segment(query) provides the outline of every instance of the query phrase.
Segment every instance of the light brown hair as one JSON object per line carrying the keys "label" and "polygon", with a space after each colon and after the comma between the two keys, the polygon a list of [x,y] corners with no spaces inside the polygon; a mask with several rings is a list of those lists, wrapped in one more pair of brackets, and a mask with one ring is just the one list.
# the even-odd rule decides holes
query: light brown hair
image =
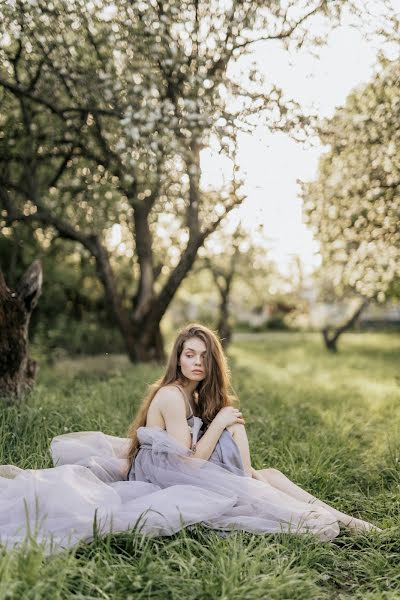
{"label": "light brown hair", "polygon": [[147,413],[152,400],[161,387],[174,383],[184,385],[187,380],[182,373],[179,364],[179,360],[185,341],[195,336],[203,341],[206,347],[205,362],[205,378],[199,382],[196,391],[198,395],[197,404],[197,415],[201,417],[205,425],[209,425],[221,408],[231,405],[236,401],[236,397],[232,394],[228,365],[220,341],[216,334],[205,326],[198,324],[189,324],[181,330],[176,339],[167,364],[165,374],[151,386],[147,395],[142,402],[134,419],[128,430],[128,436],[131,440],[128,456],[129,467],[139,448],[137,433],[138,428],[146,425]]}

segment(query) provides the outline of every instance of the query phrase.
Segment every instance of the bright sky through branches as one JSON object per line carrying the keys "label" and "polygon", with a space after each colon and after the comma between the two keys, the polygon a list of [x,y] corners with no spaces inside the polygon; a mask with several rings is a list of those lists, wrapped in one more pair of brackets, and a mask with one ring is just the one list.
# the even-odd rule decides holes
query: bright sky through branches
{"label": "bright sky through branches", "polygon": [[[239,211],[244,226],[251,228],[262,223],[274,258],[281,269],[286,270],[294,255],[299,255],[306,269],[310,270],[319,263],[318,246],[313,240],[311,233],[302,222],[301,202],[298,196],[297,179],[312,179],[315,175],[319,157],[324,148],[320,147],[304,148],[284,134],[267,134],[260,129],[253,135],[241,135],[239,145],[239,163],[246,180],[246,191],[248,198]],[[348,26],[342,26],[330,34],[327,45],[319,48],[319,58],[313,57],[307,49],[291,55],[270,43],[260,43],[254,51],[254,56],[267,78],[281,86],[285,93],[307,107],[313,105],[321,116],[331,116],[335,107],[344,103],[346,97],[353,88],[366,82],[372,76],[377,54],[377,50],[363,36],[362,32]],[[227,163],[214,152],[204,151],[202,157],[203,182],[215,187],[221,180],[221,172],[226,171]]]}

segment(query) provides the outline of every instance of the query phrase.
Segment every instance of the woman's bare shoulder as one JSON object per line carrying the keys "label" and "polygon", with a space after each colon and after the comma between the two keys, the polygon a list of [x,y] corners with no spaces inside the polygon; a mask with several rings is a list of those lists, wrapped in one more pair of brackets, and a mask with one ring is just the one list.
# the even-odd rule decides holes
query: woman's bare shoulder
{"label": "woman's bare shoulder", "polygon": [[165,418],[170,415],[173,417],[180,416],[185,412],[184,400],[180,391],[174,385],[167,385],[160,388],[156,393],[152,400],[148,410],[146,424],[149,425],[156,425],[165,428]]}
{"label": "woman's bare shoulder", "polygon": [[163,418],[168,420],[170,419],[179,421],[188,418],[188,411],[189,409],[182,391],[177,387],[173,385],[166,385],[159,389],[153,400],[157,409],[161,414]]}
{"label": "woman's bare shoulder", "polygon": [[162,386],[156,393],[153,400],[154,404],[160,408],[166,407],[171,405],[182,404],[184,405],[185,403],[184,397],[182,391],[176,386],[172,384],[167,384],[169,385]]}

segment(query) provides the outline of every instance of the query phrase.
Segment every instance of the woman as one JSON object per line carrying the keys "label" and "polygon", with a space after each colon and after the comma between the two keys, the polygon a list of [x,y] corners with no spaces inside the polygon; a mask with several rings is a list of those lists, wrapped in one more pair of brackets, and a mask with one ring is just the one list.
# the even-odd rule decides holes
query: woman
{"label": "woman", "polygon": [[[154,437],[153,444],[147,439],[141,445],[137,433],[143,433],[143,427],[165,430],[169,436],[191,451],[193,458],[211,462],[240,477],[249,477],[267,484],[264,488],[266,495],[277,493],[271,500],[279,498],[280,509],[274,515],[269,505],[270,516],[280,524],[281,529],[286,530],[296,524],[297,530],[318,530],[318,526],[308,524],[309,518],[323,522],[328,521],[330,528],[327,532],[321,524],[322,536],[334,537],[338,532],[338,522],[354,530],[378,529],[369,523],[342,513],[311,495],[292,482],[278,470],[271,468],[256,471],[251,465],[248,442],[242,412],[233,406],[235,398],[229,394],[230,386],[226,361],[220,342],[212,331],[202,325],[195,324],[186,326],[179,334],[172,350],[164,376],[154,385],[142,404],[129,432],[131,441],[128,458],[130,465],[127,480],[148,481],[163,487],[176,477],[174,470],[179,471],[179,466],[173,465],[168,469],[165,461],[160,472],[159,455],[155,450],[156,442]],[[286,514],[281,520],[281,510]],[[240,480],[236,479],[237,485],[241,485]]]}
{"label": "woman", "polygon": [[339,532],[339,522],[356,530],[368,530],[375,526],[340,512],[307,493],[274,469],[256,470],[252,468],[243,417],[230,394],[228,371],[220,342],[210,330],[200,325],[189,325],[180,332],[173,348],[164,377],[154,385],[148,397],[144,400],[130,429],[129,439],[110,436],[100,432],[80,432],[61,435],[53,439],[51,446],[54,469],[25,470],[7,465],[0,467],[0,542],[10,548],[32,535],[50,552],[75,545],[79,541],[93,539],[94,521],[98,534],[128,530],[134,527],[149,535],[170,535],[191,524],[199,523],[219,531],[243,530],[259,533],[278,532],[313,533],[322,539],[333,539]]}

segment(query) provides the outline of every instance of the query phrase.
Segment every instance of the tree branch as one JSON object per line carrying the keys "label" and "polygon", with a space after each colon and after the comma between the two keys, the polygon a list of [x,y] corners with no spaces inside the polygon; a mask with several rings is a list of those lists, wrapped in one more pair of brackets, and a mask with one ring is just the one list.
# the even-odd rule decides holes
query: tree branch
{"label": "tree branch", "polygon": [[34,214],[26,215],[15,210],[9,195],[4,188],[0,187],[0,198],[5,207],[8,214],[5,219],[7,224],[20,221],[25,222],[38,222],[44,225],[51,226],[55,228],[60,237],[78,242],[95,258],[97,271],[105,290],[107,299],[110,305],[111,311],[119,325],[120,330],[125,334],[125,341],[128,339],[127,345],[132,353],[132,341],[130,338],[131,325],[128,313],[123,305],[122,299],[118,293],[114,274],[107,253],[100,240],[98,234],[89,234],[81,232],[62,219],[53,215],[48,210],[42,209]]}
{"label": "tree branch", "polygon": [[336,346],[338,338],[346,331],[352,327],[357,321],[361,314],[369,303],[369,298],[363,298],[360,304],[357,308],[353,314],[342,326],[335,328],[330,327],[326,327],[322,330],[324,340],[327,348],[332,352],[336,352],[337,348]]}
{"label": "tree branch", "polygon": [[189,179],[189,198],[187,210],[187,224],[189,231],[189,236],[194,237],[198,236],[200,230],[199,219],[200,197],[200,145],[195,141],[191,143],[189,160],[187,162],[187,171]]}
{"label": "tree branch", "polygon": [[44,106],[50,110],[54,114],[64,119],[68,118],[68,115],[76,113],[77,114],[86,115],[90,113],[94,115],[114,116],[120,119],[124,116],[118,111],[110,109],[104,109],[94,106],[78,107],[80,106],[59,107],[55,104],[47,99],[34,94],[27,88],[17,85],[6,80],[2,77],[0,77],[0,86],[1,86],[11,92],[18,97],[24,97],[29,99],[34,102]]}
{"label": "tree branch", "polygon": [[[0,176],[0,196],[7,212],[5,219],[7,224],[11,224],[18,221],[25,222],[38,222],[42,224],[54,227],[63,238],[80,242],[92,254],[93,246],[90,240],[93,238],[93,234],[85,234],[76,229],[70,224],[58,217],[52,214],[49,210],[44,207],[39,199],[27,189],[19,185],[4,179]],[[37,212],[30,214],[25,214],[17,211],[6,189],[7,188],[13,189],[36,206]]]}
{"label": "tree branch", "polygon": [[225,212],[211,223],[201,234],[203,241],[211,234],[216,230],[219,225],[232,210],[238,206],[244,201],[240,196],[235,198],[235,200],[231,202],[231,204],[225,207]]}
{"label": "tree branch", "polygon": [[[233,50],[245,48],[251,44],[256,43],[263,41],[268,41],[280,39],[284,39],[290,37],[293,33],[302,23],[322,9],[323,6],[327,4],[326,0],[324,0],[313,9],[304,15],[297,21],[291,25],[289,27],[286,31],[282,31],[274,35],[263,36],[259,38],[252,40],[247,40],[240,44],[236,44],[233,48]],[[286,15],[285,17],[285,23],[286,21]]]}

